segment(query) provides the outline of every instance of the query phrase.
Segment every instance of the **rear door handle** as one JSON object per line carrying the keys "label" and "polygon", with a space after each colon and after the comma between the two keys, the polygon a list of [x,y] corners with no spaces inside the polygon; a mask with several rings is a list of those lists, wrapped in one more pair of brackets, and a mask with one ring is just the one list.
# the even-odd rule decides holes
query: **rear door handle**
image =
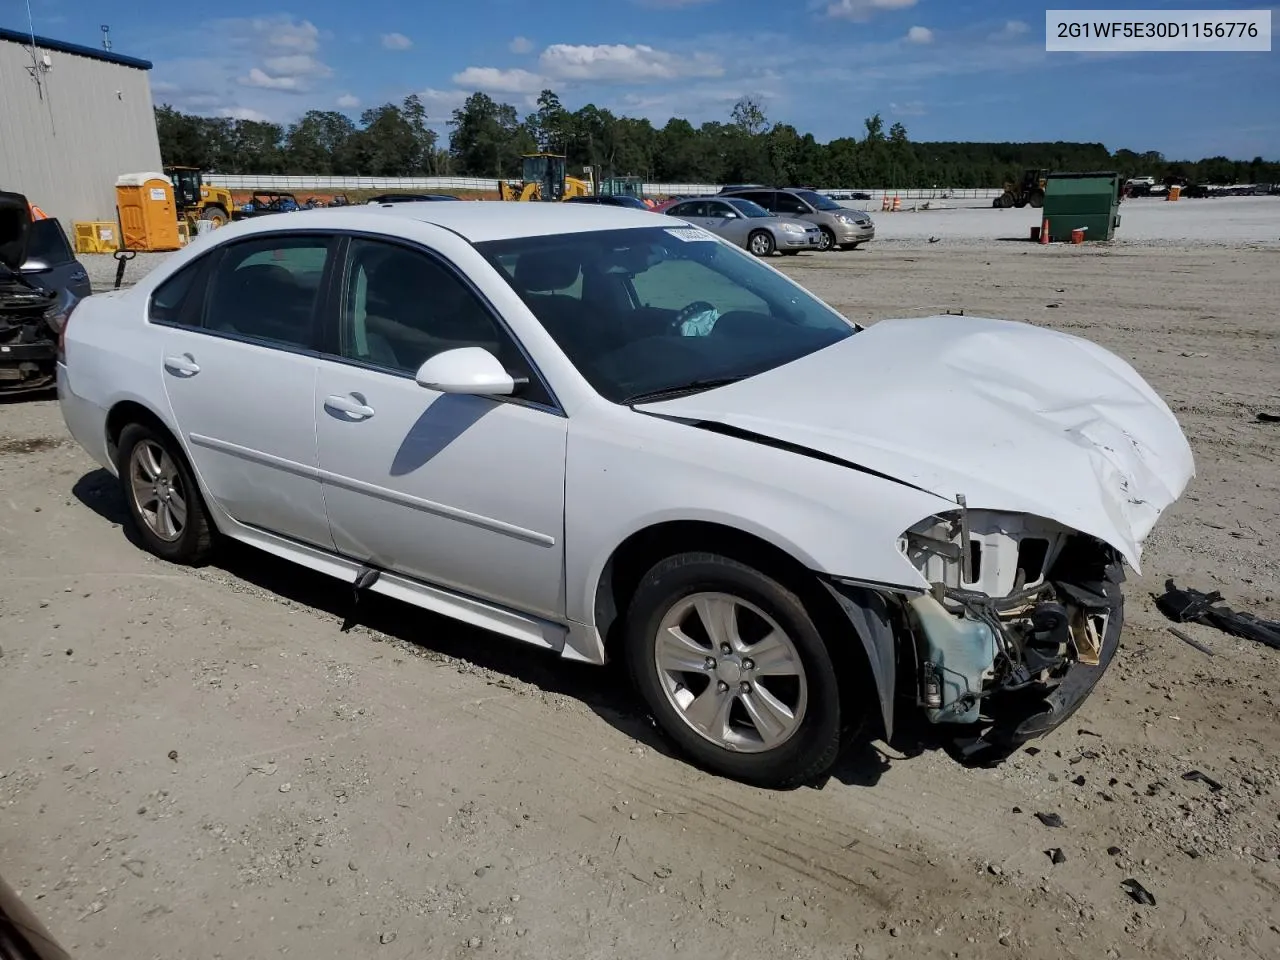
{"label": "rear door handle", "polygon": [[374,416],[375,410],[354,396],[342,397],[344,396],[331,395],[325,399],[324,404],[327,409],[333,410],[362,419],[367,419]]}
{"label": "rear door handle", "polygon": [[164,359],[164,368],[175,375],[192,376],[199,373],[201,368],[194,360],[191,354],[186,354],[179,356],[169,356]]}

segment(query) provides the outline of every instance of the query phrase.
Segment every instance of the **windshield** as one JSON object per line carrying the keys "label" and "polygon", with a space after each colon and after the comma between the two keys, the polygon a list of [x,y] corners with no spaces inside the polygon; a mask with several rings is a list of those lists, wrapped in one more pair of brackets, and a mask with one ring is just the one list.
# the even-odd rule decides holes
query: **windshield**
{"label": "windshield", "polygon": [[616,403],[639,402],[655,394],[751,376],[803,357],[854,334],[859,329],[798,285],[740,250],[694,226],[625,229],[485,242],[475,245],[515,290],[574,365],[601,395]]}
{"label": "windshield", "polygon": [[749,200],[739,198],[726,201],[747,218],[761,218],[773,216],[770,212],[754,202]]}
{"label": "windshield", "polygon": [[796,195],[805,200],[816,209],[827,211],[839,211],[844,209],[841,205],[832,200],[828,197],[813,191],[795,191]]}

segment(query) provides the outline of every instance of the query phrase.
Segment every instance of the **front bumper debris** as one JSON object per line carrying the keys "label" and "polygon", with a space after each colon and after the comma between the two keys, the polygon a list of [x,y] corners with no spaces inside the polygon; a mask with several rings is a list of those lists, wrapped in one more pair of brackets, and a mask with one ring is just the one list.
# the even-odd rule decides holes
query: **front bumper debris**
{"label": "front bumper debris", "polygon": [[1050,732],[1070,717],[1091,692],[1115,655],[1123,625],[1122,563],[1116,551],[1098,541],[1036,517],[961,511],[958,515],[915,527],[904,536],[903,549],[932,584],[931,591],[904,602],[916,650],[917,701],[929,722],[946,727],[964,757],[1011,752],[1023,743]]}

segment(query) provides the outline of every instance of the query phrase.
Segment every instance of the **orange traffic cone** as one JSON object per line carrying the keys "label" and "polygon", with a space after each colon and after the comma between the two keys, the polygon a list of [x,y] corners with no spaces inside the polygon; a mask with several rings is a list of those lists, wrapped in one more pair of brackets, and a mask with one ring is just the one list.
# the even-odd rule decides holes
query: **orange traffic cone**
{"label": "orange traffic cone", "polygon": [[1042,219],[1042,223],[1039,242],[1043,245],[1049,244],[1050,240],[1050,232],[1049,221],[1047,217]]}

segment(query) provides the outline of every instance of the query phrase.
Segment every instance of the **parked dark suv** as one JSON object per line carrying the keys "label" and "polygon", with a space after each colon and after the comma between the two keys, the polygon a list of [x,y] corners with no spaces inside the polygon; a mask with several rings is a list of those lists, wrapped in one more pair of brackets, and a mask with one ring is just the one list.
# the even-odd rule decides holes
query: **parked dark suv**
{"label": "parked dark suv", "polygon": [[60,222],[51,218],[32,221],[27,200],[22,194],[0,192],[0,393],[15,393],[48,388],[55,383],[57,339],[73,306],[92,292],[87,272],[77,260]]}
{"label": "parked dark suv", "polygon": [[738,196],[752,201],[779,216],[811,222],[822,230],[821,250],[842,249],[855,249],[861,244],[874,239],[875,227],[871,217],[864,212],[847,208],[816,191],[798,188],[752,188],[725,192],[729,196]]}

